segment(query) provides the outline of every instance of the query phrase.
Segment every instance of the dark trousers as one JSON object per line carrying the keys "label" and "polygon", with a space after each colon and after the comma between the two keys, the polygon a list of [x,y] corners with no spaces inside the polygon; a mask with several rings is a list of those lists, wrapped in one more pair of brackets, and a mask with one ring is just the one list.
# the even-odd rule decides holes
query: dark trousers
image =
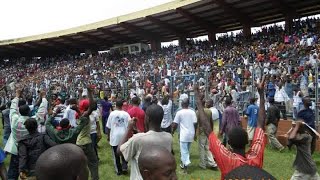
{"label": "dark trousers", "polygon": [[282,117],[285,121],[287,119],[286,112],[286,107],[285,102],[275,102],[275,105],[278,107],[282,114]]}
{"label": "dark trousers", "polygon": [[92,142],[93,147],[97,157],[99,159],[97,148],[97,133],[92,133],[94,134],[90,134]]}
{"label": "dark trousers", "polygon": [[8,175],[8,180],[18,180],[19,176],[19,157],[20,156],[11,154],[10,165],[9,164]]}
{"label": "dark trousers", "polygon": [[127,171],[128,168],[127,163],[124,158],[123,156],[118,154],[117,151],[118,146],[112,146],[112,152],[116,173],[120,174],[124,171]]}
{"label": "dark trousers", "polygon": [[84,152],[88,160],[88,165],[91,175],[91,179],[94,180],[99,180],[98,165],[98,159],[94,150],[92,143],[84,145],[82,145],[79,146]]}
{"label": "dark trousers", "polygon": [[107,127],[106,129],[107,120],[109,115],[107,116],[102,116],[102,124],[103,128],[102,126],[103,132],[105,134],[107,134]]}

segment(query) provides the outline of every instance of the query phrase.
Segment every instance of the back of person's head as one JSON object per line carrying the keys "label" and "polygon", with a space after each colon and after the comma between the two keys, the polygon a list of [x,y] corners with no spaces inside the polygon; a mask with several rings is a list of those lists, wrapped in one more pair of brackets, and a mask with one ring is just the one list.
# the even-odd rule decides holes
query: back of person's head
{"label": "back of person's head", "polygon": [[37,130],[38,125],[36,119],[32,118],[30,118],[26,120],[24,124],[26,129],[28,130],[29,134],[32,134],[38,131]]}
{"label": "back of person's head", "polygon": [[189,100],[190,99],[186,98],[182,100],[181,105],[182,108],[188,108],[189,106]]}
{"label": "back of person's head", "polygon": [[18,107],[23,106],[21,105],[26,105],[27,104],[26,100],[22,99],[19,99],[18,103]]}
{"label": "back of person's head", "polygon": [[256,100],[256,98],[250,98],[250,104],[255,104]]}
{"label": "back of person's head", "polygon": [[161,102],[162,105],[167,105],[169,102],[169,97],[168,96],[164,96]]}
{"label": "back of person's head", "polygon": [[245,147],[248,143],[248,135],[246,131],[240,127],[234,127],[229,131],[227,135],[228,135],[228,140],[229,138],[228,144],[234,149],[244,149]]}
{"label": "back of person's head", "polygon": [[60,122],[59,124],[61,128],[68,128],[70,124],[70,122],[67,118],[63,118]]}
{"label": "back of person's head", "polygon": [[140,98],[136,96],[131,99],[133,105],[140,105]]}
{"label": "back of person's head", "polygon": [[118,108],[122,108],[123,104],[124,101],[120,99],[119,98],[116,102],[116,107]]}
{"label": "back of person's head", "polygon": [[146,96],[144,101],[147,102],[151,102],[152,98],[151,96]]}
{"label": "back of person's head", "polygon": [[148,107],[146,110],[146,116],[149,123],[160,127],[164,114],[163,108],[161,106],[154,104],[153,104],[149,106]]}
{"label": "back of person's head", "polygon": [[225,102],[226,105],[228,106],[232,104],[232,98],[229,96],[227,96]]}
{"label": "back of person's head", "polygon": [[69,105],[76,104],[77,104],[77,99],[73,98],[72,98],[68,100]]}
{"label": "back of person's head", "polygon": [[68,144],[63,144],[54,146],[50,148],[40,155],[36,163],[35,172],[37,180],[88,180],[87,160],[86,156],[81,148],[73,144]]}
{"label": "back of person's head", "polygon": [[274,177],[266,171],[260,168],[252,166],[247,165],[243,165],[234,169],[227,174],[224,178],[226,180],[276,180],[276,178]]}
{"label": "back of person's head", "polygon": [[212,99],[208,99],[206,102],[206,107],[209,108],[213,107],[213,100]]}
{"label": "back of person's head", "polygon": [[19,112],[21,116],[29,116],[30,114],[30,110],[29,106],[25,104],[25,105],[20,106],[19,108]]}
{"label": "back of person's head", "polygon": [[144,180],[165,179],[175,180],[177,179],[176,170],[176,164],[174,156],[165,148],[161,146],[149,146],[151,147],[143,148],[139,156],[138,162],[140,172]]}

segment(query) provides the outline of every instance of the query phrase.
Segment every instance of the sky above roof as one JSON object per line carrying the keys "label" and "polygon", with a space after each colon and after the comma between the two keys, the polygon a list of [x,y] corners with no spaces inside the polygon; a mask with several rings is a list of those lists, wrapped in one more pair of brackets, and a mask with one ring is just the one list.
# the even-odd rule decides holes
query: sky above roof
{"label": "sky above roof", "polygon": [[70,28],[95,22],[126,14],[156,6],[173,0],[53,0],[1,0],[0,5],[1,9],[0,14],[0,20],[1,24],[0,33],[0,40],[10,39],[46,33]]}

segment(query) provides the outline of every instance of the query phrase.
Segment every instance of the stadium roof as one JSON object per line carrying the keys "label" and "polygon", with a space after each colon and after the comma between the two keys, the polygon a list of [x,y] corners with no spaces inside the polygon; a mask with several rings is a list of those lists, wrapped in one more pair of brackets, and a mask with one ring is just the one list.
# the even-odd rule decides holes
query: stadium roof
{"label": "stadium roof", "polygon": [[320,13],[320,7],[319,0],[177,0],[175,1],[140,11],[98,22],[64,30],[38,35],[14,39],[0,41],[0,57],[40,56],[45,55],[55,55],[60,54],[85,52],[87,50],[105,50],[117,44],[124,44],[140,42],[150,43],[151,40],[169,41],[177,39],[180,37],[195,37],[208,34],[210,32],[220,33],[235,30],[242,29],[244,24],[253,27],[257,27],[285,20],[286,16],[297,18],[318,14]]}

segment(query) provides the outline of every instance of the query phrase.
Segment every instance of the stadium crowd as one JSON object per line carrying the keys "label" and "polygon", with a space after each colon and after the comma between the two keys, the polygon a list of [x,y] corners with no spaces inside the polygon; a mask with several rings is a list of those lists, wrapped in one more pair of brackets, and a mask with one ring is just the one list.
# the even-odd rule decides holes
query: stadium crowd
{"label": "stadium crowd", "polygon": [[[3,134],[4,152],[0,153],[2,160],[0,175],[4,179],[31,179],[36,177],[41,180],[56,179],[63,177],[71,179],[88,179],[87,165],[93,180],[99,180],[99,161],[97,144],[105,133],[112,149],[116,175],[127,173],[130,166],[130,179],[176,179],[176,163],[172,156],[173,132],[178,131],[181,162],[180,166],[186,174],[191,163],[189,150],[192,142],[197,139],[199,148],[200,168],[220,169],[222,180],[241,165],[248,165],[262,168],[265,144],[264,132],[266,132],[270,146],[281,152],[286,147],[277,140],[276,134],[280,118],[287,120],[287,116],[295,120],[291,129],[286,135],[289,140],[289,147],[294,144],[297,148],[297,156],[293,164],[295,169],[292,179],[320,179],[312,156],[317,138],[314,110],[319,102],[314,102],[316,87],[320,47],[319,41],[320,19],[308,19],[294,22],[291,35],[280,26],[265,27],[248,39],[241,34],[220,37],[213,46],[207,41],[189,41],[185,47],[173,46],[165,47],[156,53],[148,51],[130,55],[111,52],[100,54],[56,57],[22,58],[3,62],[0,69],[1,105],[4,130]],[[8,173],[4,165],[6,154],[11,156]],[[241,115],[247,116],[248,122],[247,127],[241,127]],[[215,120],[219,122],[218,132],[212,132]],[[67,152],[74,152],[74,157],[61,158]],[[59,167],[72,167],[69,173]],[[246,154],[245,147],[250,144],[250,149]],[[54,158],[53,153],[57,153],[60,158]],[[216,136],[222,136],[222,143]],[[144,147],[150,147],[147,153]]]}

